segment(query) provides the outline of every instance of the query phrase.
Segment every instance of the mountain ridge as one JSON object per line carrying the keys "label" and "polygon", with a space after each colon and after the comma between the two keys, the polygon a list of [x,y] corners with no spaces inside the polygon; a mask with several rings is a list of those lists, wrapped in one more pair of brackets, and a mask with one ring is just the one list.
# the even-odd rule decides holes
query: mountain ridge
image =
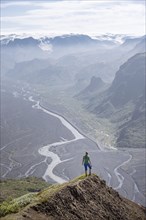
{"label": "mountain ridge", "polygon": [[79,44],[80,43],[99,43],[103,42],[103,44],[112,45],[121,44],[123,48],[130,48],[134,45],[135,46],[139,43],[145,38],[145,36],[135,37],[128,36],[116,34],[115,35],[111,34],[106,34],[93,37],[89,35],[85,34],[70,34],[50,36],[45,35],[43,36],[35,35],[37,36],[29,35],[25,35],[27,34],[21,35],[12,34],[10,35],[0,35],[0,42],[2,46],[6,46],[5,45],[9,46],[13,46],[19,44],[20,42],[22,46],[23,42],[25,44],[32,43],[33,45],[37,45],[41,43],[41,42],[45,42],[63,46],[63,44],[68,45],[71,43]]}
{"label": "mountain ridge", "polygon": [[101,92],[102,90],[106,85],[106,84],[100,77],[92,76],[90,82],[90,83],[86,88],[82,90],[76,95],[75,96],[75,97],[81,99],[85,99],[83,98],[87,99],[87,96],[89,99],[90,95],[92,98],[93,94]]}
{"label": "mountain ridge", "polygon": [[105,220],[110,219],[115,220],[119,219],[124,220],[145,220],[145,208],[134,203],[126,199],[121,196],[114,190],[106,185],[105,181],[100,179],[97,175],[93,174],[90,176],[86,177],[83,175],[67,183],[60,185],[54,185],[44,190],[36,195],[34,202],[30,201],[30,204],[21,210],[22,211],[17,210],[18,214],[12,214],[2,218],[2,220],[8,220],[13,219],[18,220],[38,220],[66,220],[71,219],[75,220],[82,219],[101,220],[101,219]]}
{"label": "mountain ridge", "polygon": [[85,95],[86,88],[84,91],[84,100],[86,100],[86,109],[91,112],[95,114],[98,118],[105,118],[109,120],[113,125],[117,127],[115,136],[117,140],[116,145],[119,147],[138,147],[145,148],[145,134],[144,136],[145,128],[145,96],[144,98],[145,90],[145,63],[146,53],[140,53],[132,57],[119,68],[113,81],[111,85],[106,89],[98,95],[97,93],[89,97],[87,91]]}

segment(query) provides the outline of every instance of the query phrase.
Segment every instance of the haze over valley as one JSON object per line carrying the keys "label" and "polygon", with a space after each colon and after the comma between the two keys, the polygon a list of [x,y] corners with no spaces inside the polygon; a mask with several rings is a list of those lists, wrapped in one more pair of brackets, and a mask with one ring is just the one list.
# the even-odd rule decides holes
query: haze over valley
{"label": "haze over valley", "polygon": [[47,182],[52,183],[56,182],[61,183],[65,182],[83,173],[85,168],[81,165],[83,156],[86,151],[89,152],[93,167],[92,171],[105,180],[108,185],[112,187],[125,197],[129,199],[145,206],[145,146],[145,36],[135,37],[134,36],[109,34],[93,37],[82,34],[70,34],[51,37],[49,36],[37,37],[17,35],[1,35],[1,150],[1,179],[35,176],[44,178]]}

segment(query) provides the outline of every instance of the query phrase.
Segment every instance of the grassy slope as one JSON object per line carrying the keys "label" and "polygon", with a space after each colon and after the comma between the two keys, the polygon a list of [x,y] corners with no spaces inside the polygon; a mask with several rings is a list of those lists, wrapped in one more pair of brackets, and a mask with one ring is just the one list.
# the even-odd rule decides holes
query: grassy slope
{"label": "grassy slope", "polygon": [[[36,192],[32,193],[28,193],[24,195],[17,198],[13,199],[10,201],[5,201],[1,204],[0,205],[0,217],[7,216],[3,219],[10,220],[14,219],[12,218],[14,217],[8,214],[17,213],[21,211],[21,209],[29,207],[30,203],[32,205],[47,201],[53,194],[57,192],[63,188],[67,185],[71,183],[78,182],[76,181],[82,180],[85,178],[85,174],[81,176],[76,178],[68,183],[61,184],[55,184],[48,187],[37,193]],[[37,178],[34,179],[37,181]],[[38,182],[40,181],[38,178]],[[22,190],[24,193],[23,189],[22,187]],[[24,182],[26,181],[24,180],[23,180]],[[12,181],[13,183],[13,180]],[[10,184],[10,181],[9,182]],[[46,184],[47,186],[47,183]],[[20,189],[21,191],[21,188]],[[14,218],[15,220],[15,217]]]}
{"label": "grassy slope", "polygon": [[15,179],[17,180],[12,179],[4,180],[0,181],[0,191],[1,189],[0,196],[0,202],[7,201],[11,202],[10,201],[18,197],[25,195],[26,193],[37,192],[43,189],[48,186],[50,185],[43,180],[44,179],[33,177],[26,177],[28,178]]}

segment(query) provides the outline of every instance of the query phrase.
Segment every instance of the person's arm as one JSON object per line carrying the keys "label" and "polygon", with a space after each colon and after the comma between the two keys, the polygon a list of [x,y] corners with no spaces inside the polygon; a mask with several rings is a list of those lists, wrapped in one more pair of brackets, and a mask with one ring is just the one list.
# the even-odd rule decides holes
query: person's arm
{"label": "person's arm", "polygon": [[89,157],[89,162],[92,168],[92,164],[90,159]]}

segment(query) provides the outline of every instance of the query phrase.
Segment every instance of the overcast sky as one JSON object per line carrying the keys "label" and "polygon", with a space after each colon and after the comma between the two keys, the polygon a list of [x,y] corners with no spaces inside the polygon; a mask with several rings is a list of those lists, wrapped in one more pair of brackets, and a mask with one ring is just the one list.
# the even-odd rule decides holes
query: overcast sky
{"label": "overcast sky", "polygon": [[145,0],[78,0],[40,0],[42,1],[34,0],[1,0],[1,34],[10,34],[14,33],[18,34],[25,33],[33,34],[37,33],[42,34],[58,34],[79,33],[83,34],[96,35],[108,33],[117,34],[140,35],[145,35]]}

